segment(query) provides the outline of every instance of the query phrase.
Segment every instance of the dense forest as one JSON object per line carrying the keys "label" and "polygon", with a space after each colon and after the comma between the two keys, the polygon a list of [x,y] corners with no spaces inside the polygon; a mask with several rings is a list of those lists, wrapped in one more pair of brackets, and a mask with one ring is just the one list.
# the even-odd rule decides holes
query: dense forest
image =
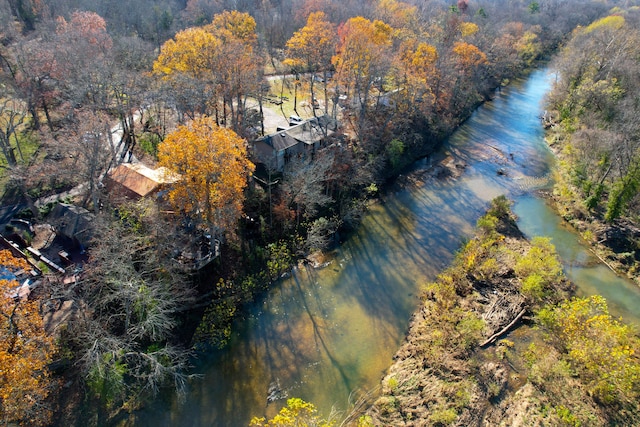
{"label": "dense forest", "polygon": [[[640,174],[637,127],[637,32],[639,11],[627,1],[511,1],[282,0],[278,1],[142,0],[136,2],[64,0],[0,0],[0,181],[5,229],[28,247],[44,239],[39,232],[63,208],[79,213],[88,226],[72,236],[83,260],[60,273],[40,260],[38,284],[27,298],[15,297],[15,281],[3,280],[0,406],[3,421],[32,425],[109,425],[169,387],[181,391],[190,376],[190,359],[197,352],[226,345],[233,318],[300,260],[338,243],[335,236],[355,229],[370,200],[409,164],[431,152],[497,89],[562,49],[557,64],[559,78],[544,119],[567,161],[564,182],[557,192],[574,203],[566,214],[587,223],[597,219],[609,224],[607,232],[632,238],[610,238],[620,264],[632,266],[638,259],[636,231]],[[287,156],[285,164],[272,163],[259,155],[258,142],[281,131],[269,117],[291,124],[290,116],[319,126],[319,141],[311,151]],[[152,167],[168,187],[153,197],[131,197],[111,187],[123,165]],[[2,265],[13,274],[31,268],[13,254],[2,252]],[[211,262],[199,270],[186,265],[195,252]],[[530,300],[548,292],[530,280]],[[554,318],[549,307],[548,327],[560,328],[561,319]],[[299,411],[313,408],[304,402],[294,401]],[[452,415],[444,403],[442,417]],[[608,240],[591,231],[594,240]]]}
{"label": "dense forest", "polygon": [[638,227],[640,220],[640,130],[637,119],[640,93],[638,69],[638,26],[640,15],[636,8],[625,12],[619,11],[577,30],[555,62],[559,78],[549,99],[549,112],[545,122],[549,128],[549,141],[562,159],[559,182],[554,193],[565,218],[581,230],[588,241],[600,244],[603,260],[618,270],[627,272],[629,277],[638,279],[640,231]]}

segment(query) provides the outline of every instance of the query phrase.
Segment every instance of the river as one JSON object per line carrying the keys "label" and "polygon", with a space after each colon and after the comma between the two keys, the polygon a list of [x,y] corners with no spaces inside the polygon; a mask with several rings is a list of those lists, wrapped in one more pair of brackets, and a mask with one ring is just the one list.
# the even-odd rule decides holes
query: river
{"label": "river", "polygon": [[[640,315],[640,293],[636,287],[595,262],[580,240],[532,191],[548,184],[554,157],[543,141],[543,129],[539,120],[541,104],[553,78],[547,69],[542,69],[496,94],[495,99],[485,104],[450,138],[440,154],[449,157],[463,173],[457,178],[433,179],[423,185],[389,194],[371,208],[358,231],[339,248],[331,264],[322,270],[298,269],[251,309],[246,318],[237,322],[230,345],[223,351],[201,357],[195,370],[203,376],[190,382],[187,395],[183,400],[173,397],[161,399],[131,420],[136,426],[247,426],[252,416],[273,416],[286,402],[285,397],[299,397],[314,403],[323,415],[348,408],[350,398],[375,389],[404,337],[412,313],[417,307],[421,285],[430,281],[450,263],[455,252],[472,233],[476,221],[494,197],[504,194],[515,201],[514,210],[526,235],[551,235],[570,278],[578,282],[580,294],[602,293],[611,303],[612,312],[636,323]],[[416,164],[416,169],[428,166],[429,158]],[[267,397],[270,392],[277,400],[268,403]]]}

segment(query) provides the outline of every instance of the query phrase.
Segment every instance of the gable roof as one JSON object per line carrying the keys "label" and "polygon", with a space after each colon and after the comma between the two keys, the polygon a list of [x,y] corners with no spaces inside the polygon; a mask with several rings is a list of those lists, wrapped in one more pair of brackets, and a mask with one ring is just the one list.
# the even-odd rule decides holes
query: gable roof
{"label": "gable roof", "polygon": [[156,190],[163,184],[176,182],[176,178],[171,176],[167,169],[163,167],[156,169],[151,169],[144,165],[139,163],[135,164],[124,163],[119,165],[109,173],[109,178],[113,181],[119,184],[141,197],[145,197]]}
{"label": "gable roof", "polygon": [[290,136],[303,143],[311,145],[334,133],[337,127],[337,122],[326,115],[314,117],[304,121],[303,122],[288,129],[286,131]]}
{"label": "gable roof", "polygon": [[82,245],[88,247],[92,236],[92,228],[91,223],[95,217],[87,210],[81,207],[62,203],[58,203],[49,215],[48,220],[53,223],[61,234],[70,238],[75,238]]}
{"label": "gable roof", "polygon": [[298,144],[300,142],[290,135],[288,131],[281,131],[277,133],[269,135],[265,137],[265,142],[272,147],[277,151],[285,150]]}
{"label": "gable roof", "polygon": [[299,124],[266,136],[258,140],[267,144],[277,151],[281,151],[295,146],[300,143],[312,145],[321,140],[325,137],[334,133],[337,127],[337,122],[328,116],[324,115],[325,116],[315,117],[305,120]]}

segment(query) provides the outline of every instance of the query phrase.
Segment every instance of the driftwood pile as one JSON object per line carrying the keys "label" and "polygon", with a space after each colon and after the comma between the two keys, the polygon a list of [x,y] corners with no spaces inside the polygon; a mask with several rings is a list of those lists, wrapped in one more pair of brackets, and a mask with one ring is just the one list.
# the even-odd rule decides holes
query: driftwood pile
{"label": "driftwood pile", "polygon": [[493,295],[492,301],[482,316],[486,326],[489,336],[480,346],[484,347],[495,342],[495,340],[509,331],[523,317],[527,310],[525,298],[519,292],[510,292],[506,293],[497,293]]}

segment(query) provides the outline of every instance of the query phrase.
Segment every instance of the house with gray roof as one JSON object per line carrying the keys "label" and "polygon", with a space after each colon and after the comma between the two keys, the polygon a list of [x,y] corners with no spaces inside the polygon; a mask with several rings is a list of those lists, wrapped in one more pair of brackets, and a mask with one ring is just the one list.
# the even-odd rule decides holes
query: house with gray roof
{"label": "house with gray roof", "polygon": [[313,154],[324,145],[326,139],[337,131],[337,121],[325,115],[324,116],[316,117],[305,120],[298,124],[258,139],[252,145],[252,153],[256,160],[272,170],[280,172],[284,170],[285,165],[295,157],[304,157]]}

